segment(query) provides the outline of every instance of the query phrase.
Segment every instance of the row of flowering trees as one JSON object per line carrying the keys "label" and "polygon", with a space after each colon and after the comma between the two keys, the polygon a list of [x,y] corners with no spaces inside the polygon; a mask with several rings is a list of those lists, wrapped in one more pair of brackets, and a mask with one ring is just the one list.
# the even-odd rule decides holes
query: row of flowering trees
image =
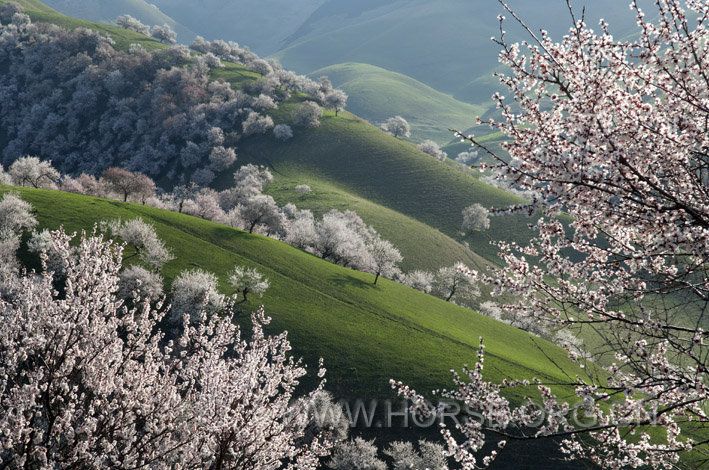
{"label": "row of flowering trees", "polygon": [[[65,191],[139,202],[161,208],[186,213],[224,224],[273,237],[315,254],[329,261],[373,274],[375,286],[381,276],[396,280],[417,289],[463,305],[474,306],[478,298],[477,275],[461,263],[432,273],[418,271],[403,273],[398,266],[403,260],[400,251],[352,211],[328,211],[319,221],[310,210],[298,209],[292,202],[280,208],[272,196],[263,193],[274,177],[267,168],[250,164],[241,167],[235,172],[233,186],[220,192],[191,183],[176,186],[171,193],[159,193],[153,180],[144,174],[115,167],[107,169],[99,178],[83,173],[77,177],[63,176],[48,162],[34,157],[21,157],[9,167],[6,174],[0,165],[0,183],[43,188],[57,188]],[[478,229],[487,219],[487,213],[482,208],[472,223],[464,216],[464,226],[471,229],[474,224]],[[313,190],[307,185],[298,185],[294,191],[304,197]]]}

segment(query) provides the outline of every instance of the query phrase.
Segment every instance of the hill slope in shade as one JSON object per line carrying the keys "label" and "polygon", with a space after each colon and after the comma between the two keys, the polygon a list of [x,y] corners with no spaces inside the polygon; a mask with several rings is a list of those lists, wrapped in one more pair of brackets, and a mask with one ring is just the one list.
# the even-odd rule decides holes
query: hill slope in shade
{"label": "hill slope in shade", "polygon": [[[527,227],[530,219],[519,215],[492,218],[490,230],[461,238],[462,209],[473,203],[479,203],[486,207],[501,207],[519,203],[519,199],[462,171],[452,163],[441,163],[417,150],[413,144],[387,135],[368,123],[347,112],[343,112],[337,117],[327,111],[319,128],[305,130],[296,127],[295,137],[284,145],[268,137],[252,137],[241,142],[239,156],[241,164],[254,163],[269,165],[276,175],[285,175],[295,179],[306,175],[317,180],[324,179],[357,196],[417,220],[437,229],[452,238],[469,243],[472,250],[490,260],[495,260],[496,249],[490,244],[491,240],[526,241],[530,233]],[[288,115],[289,105],[279,110],[276,120],[283,121],[281,114]],[[230,182],[230,175],[224,175],[222,184]],[[401,237],[412,237],[404,232]]]}
{"label": "hill slope in shade", "polygon": [[[270,280],[272,286],[262,299],[252,299],[239,317],[247,322],[247,312],[263,304],[273,320],[269,331],[288,331],[296,354],[305,358],[312,370],[320,357],[325,358],[328,371],[328,388],[342,398],[391,398],[388,379],[394,377],[424,390],[446,386],[449,382],[448,370],[473,360],[480,336],[485,337],[487,348],[486,370],[490,379],[498,381],[506,377],[538,377],[551,381],[564,380],[564,374],[548,361],[547,356],[571,373],[578,372],[560,348],[501,323],[387,280],[373,287],[371,275],[336,266],[278,241],[240,231],[192,217],[147,207],[54,191],[1,187],[0,193],[15,189],[34,206],[41,228],[53,229],[63,226],[68,231],[90,230],[98,221],[117,218],[128,219],[140,217],[154,226],[176,258],[163,269],[168,284],[183,269],[203,268],[217,274],[225,293],[229,293],[226,274],[236,265],[255,267]],[[511,400],[519,401],[522,396],[510,395]]]}
{"label": "hill slope in shade", "polygon": [[195,33],[164,13],[155,5],[144,0],[46,0],[46,4],[64,14],[83,19],[95,21],[112,22],[120,15],[128,14],[138,19],[149,26],[168,24],[178,33],[178,40],[182,42],[188,42],[195,38]]}
{"label": "hill slope in shade", "polygon": [[348,63],[329,66],[311,73],[312,77],[328,76],[335,86],[349,93],[348,109],[353,113],[374,123],[380,123],[389,117],[399,115],[407,119],[412,126],[412,138],[417,141],[432,139],[442,144],[448,142],[452,137],[449,128],[466,129],[475,124],[475,118],[485,112],[486,108],[461,102],[449,95],[444,94],[410,77],[378,67],[366,64]]}

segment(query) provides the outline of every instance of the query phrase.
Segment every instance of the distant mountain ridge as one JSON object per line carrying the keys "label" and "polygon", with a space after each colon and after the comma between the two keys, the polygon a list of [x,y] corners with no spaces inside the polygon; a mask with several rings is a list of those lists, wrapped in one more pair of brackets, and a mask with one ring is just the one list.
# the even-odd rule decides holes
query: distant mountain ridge
{"label": "distant mountain ridge", "polygon": [[326,0],[152,0],[160,9],[207,39],[221,39],[230,40],[249,45],[252,49],[261,55],[272,54],[281,48],[288,37],[296,31]]}
{"label": "distant mountain ridge", "polygon": [[[490,37],[499,34],[497,16],[503,9],[495,0],[368,0],[365,8],[360,8],[357,15],[352,15],[352,7],[347,0],[328,0],[306,20],[296,34],[292,35],[276,56],[289,68],[305,73],[339,63],[355,62],[371,64],[404,74],[471,104],[488,100],[492,83],[487,79],[497,65],[498,48],[490,42]],[[513,0],[509,2],[535,30],[543,26],[555,37],[561,37],[572,23],[564,0]],[[588,22],[594,25],[600,17],[608,18],[614,31],[624,35],[635,23],[625,0],[579,0],[574,3],[580,16],[582,7],[586,7]],[[511,40],[518,40],[524,36],[511,20],[506,26]]]}

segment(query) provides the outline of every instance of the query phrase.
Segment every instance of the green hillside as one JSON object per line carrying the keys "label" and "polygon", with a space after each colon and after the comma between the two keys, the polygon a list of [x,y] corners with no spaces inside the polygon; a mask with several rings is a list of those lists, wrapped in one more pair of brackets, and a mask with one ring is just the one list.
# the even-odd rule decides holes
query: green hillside
{"label": "green hillside", "polygon": [[[352,62],[371,64],[402,73],[469,103],[486,103],[491,95],[491,86],[497,85],[488,79],[498,64],[498,48],[490,42],[490,37],[499,35],[499,27],[496,16],[503,11],[498,2],[459,0],[410,0],[404,1],[382,0],[366,1],[328,0],[303,23],[300,29],[286,40],[282,49],[275,54],[286,66],[302,73],[309,73],[330,65]],[[572,24],[564,0],[509,0],[510,4],[535,32],[544,27],[554,38],[560,38]],[[583,7],[588,24],[595,25],[600,17],[608,18],[614,32],[619,35],[635,27],[635,19],[629,12],[625,1],[609,0],[582,0],[572,3],[579,12]],[[512,42],[528,37],[511,20],[505,27]]]}
{"label": "green hillside", "polygon": [[[322,180],[352,194],[434,227],[453,239],[468,242],[473,251],[490,260],[495,259],[496,249],[490,244],[491,240],[526,240],[530,233],[527,227],[529,219],[523,216],[492,217],[490,230],[463,238],[460,233],[461,212],[464,207],[477,202],[487,207],[500,207],[520,202],[517,198],[461,171],[451,163],[441,163],[417,150],[413,144],[391,137],[365,121],[347,112],[335,117],[333,112],[326,112],[319,128],[306,130],[295,128],[295,137],[285,145],[268,136],[252,137],[243,141],[238,149],[241,164],[252,162],[269,165],[274,171],[276,178],[285,177],[295,180],[308,178],[310,182]],[[286,120],[291,106],[286,105],[276,113],[276,120]],[[435,250],[440,253],[435,247],[420,245],[419,251]],[[400,238],[412,238],[411,233],[402,230]],[[226,185],[229,181],[230,175],[224,175],[220,183]]]}
{"label": "green hillside", "polygon": [[[417,150],[413,144],[393,138],[346,111],[337,116],[327,111],[318,129],[295,128],[295,137],[287,143],[278,142],[270,136],[251,137],[239,143],[239,164],[254,163],[269,165],[274,172],[281,202],[288,197],[288,189],[301,182],[326,189],[297,204],[322,212],[331,207],[351,207],[347,201],[357,201],[357,208],[367,223],[371,224],[401,248],[406,260],[404,268],[434,269],[459,260],[480,266],[478,254],[494,261],[496,249],[490,245],[490,240],[524,240],[528,235],[525,217],[494,218],[489,231],[462,239],[459,232],[462,208],[476,202],[489,206],[501,206],[516,202],[515,198],[472,177],[462,173],[452,165],[439,163]],[[67,27],[86,26],[109,34],[120,48],[126,48],[132,43],[141,43],[147,48],[165,47],[159,43],[142,35],[113,26],[80,20],[62,15],[37,0],[20,0],[34,20],[51,22]],[[225,79],[237,87],[260,76],[235,64],[226,64],[225,68],[215,71],[214,77]],[[289,103],[274,113],[275,122],[288,122],[295,103]],[[229,170],[216,182],[221,188],[230,185],[233,171]],[[463,245],[462,240],[470,244],[470,250]]]}
{"label": "green hillside", "polygon": [[334,65],[317,70],[310,75],[314,78],[326,76],[338,87],[350,94],[348,109],[355,114],[374,123],[379,123],[392,116],[399,115],[407,119],[412,126],[412,138],[416,141],[431,139],[442,144],[451,139],[450,128],[467,129],[475,123],[475,118],[485,112],[486,108],[465,103],[438,91],[408,76],[371,65],[356,63],[347,63]]}
{"label": "green hillside", "polygon": [[562,350],[543,340],[531,337],[524,332],[388,280],[372,286],[373,276],[332,264],[278,241],[244,232],[190,216],[147,207],[56,191],[1,187],[0,192],[16,191],[34,206],[41,228],[57,228],[62,226],[68,231],[90,230],[99,221],[118,218],[129,219],[139,217],[152,224],[176,257],[162,269],[168,283],[182,270],[199,267],[213,272],[218,275],[227,294],[226,274],[236,265],[255,267],[271,280],[271,287],[263,299],[253,299],[243,310],[248,311],[263,303],[273,319],[272,331],[288,330],[297,354],[304,356],[312,366],[320,356],[326,359],[329,387],[343,397],[383,397],[389,395],[388,378],[399,378],[423,390],[445,386],[449,381],[448,369],[473,361],[479,337],[485,337],[488,353],[487,370],[491,379],[498,381],[506,377],[543,377],[552,381],[563,380],[564,374],[550,363],[548,357],[569,372],[579,372],[569,362]]}
{"label": "green hillside", "polygon": [[[460,261],[479,269],[486,265],[487,261],[454,239],[431,227],[413,218],[358,196],[337,184],[314,176],[310,173],[294,170],[279,174],[267,192],[273,196],[279,204],[294,203],[300,208],[312,210],[317,217],[332,209],[345,210],[353,210],[371,225],[386,239],[391,241],[401,252],[404,258],[401,268],[406,272],[418,269],[433,271],[443,266],[450,266]],[[310,194],[303,196],[296,193],[294,189],[299,184],[307,184],[313,189]]]}
{"label": "green hillside", "polygon": [[163,11],[197,33],[210,39],[224,39],[246,44],[261,55],[273,53],[280,48],[284,39],[295,32],[315,9],[316,10],[325,0],[165,0],[150,0]]}

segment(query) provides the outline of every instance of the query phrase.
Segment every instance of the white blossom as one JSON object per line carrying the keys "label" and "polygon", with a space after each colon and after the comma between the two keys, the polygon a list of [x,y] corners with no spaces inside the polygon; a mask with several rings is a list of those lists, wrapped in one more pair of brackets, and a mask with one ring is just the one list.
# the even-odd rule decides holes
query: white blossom
{"label": "white blossom", "polygon": [[237,292],[241,294],[243,302],[247,302],[249,293],[261,297],[267,291],[270,286],[268,279],[264,278],[263,275],[253,268],[249,268],[242,266],[237,266],[229,273],[229,280],[230,284]]}

